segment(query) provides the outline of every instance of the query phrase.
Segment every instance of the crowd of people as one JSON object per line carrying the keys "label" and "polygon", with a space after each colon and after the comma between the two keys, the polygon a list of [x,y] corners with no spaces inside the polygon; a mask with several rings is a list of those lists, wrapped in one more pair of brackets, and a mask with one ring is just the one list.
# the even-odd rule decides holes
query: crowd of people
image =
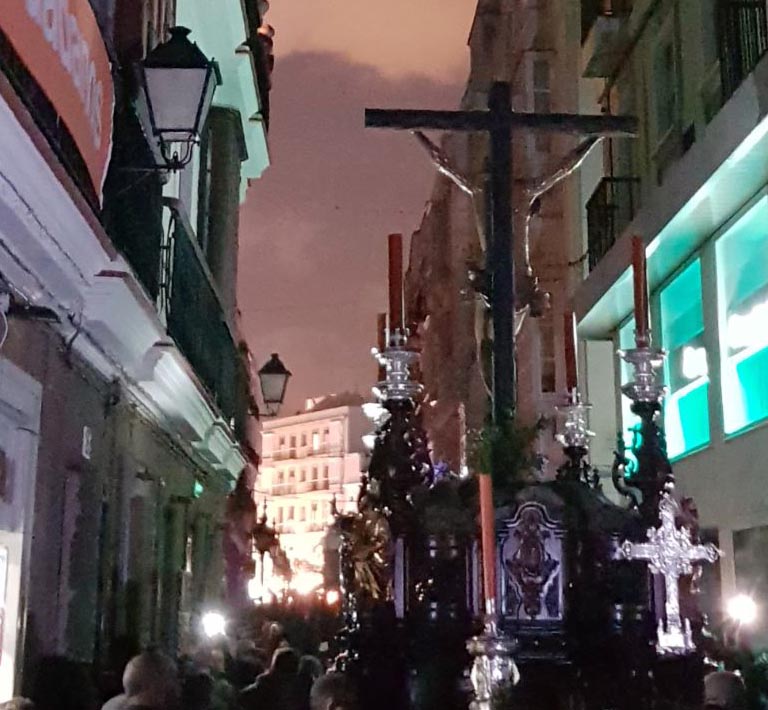
{"label": "crowd of people", "polygon": [[93,680],[82,666],[65,658],[51,657],[41,659],[33,676],[27,698],[16,698],[0,706],[0,710],[132,710],[358,710],[356,694],[344,676],[326,670],[326,664],[315,655],[300,655],[279,624],[270,624],[266,634],[259,638],[224,639],[202,642],[176,660],[156,649],[147,649],[130,658],[122,672],[122,687],[103,692],[113,697],[100,697]]}

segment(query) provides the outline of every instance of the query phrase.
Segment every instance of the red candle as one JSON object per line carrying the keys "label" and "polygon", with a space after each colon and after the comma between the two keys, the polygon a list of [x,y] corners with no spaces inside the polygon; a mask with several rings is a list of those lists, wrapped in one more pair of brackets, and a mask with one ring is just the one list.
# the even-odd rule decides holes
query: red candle
{"label": "red candle", "polygon": [[481,523],[481,542],[483,577],[483,588],[485,601],[486,615],[493,616],[496,612],[496,580],[495,557],[495,515],[493,503],[492,482],[491,476],[487,474],[478,474],[479,486]]}
{"label": "red candle", "polygon": [[640,347],[647,346],[649,342],[649,321],[647,279],[645,248],[642,237],[635,235],[632,239],[632,255],[634,298],[636,344]]}
{"label": "red candle", "polygon": [[566,376],[566,388],[569,394],[577,387],[576,329],[575,314],[571,311],[566,311],[563,318],[564,324],[564,353]]}
{"label": "red candle", "polygon": [[403,329],[403,253],[402,234],[390,234],[388,238],[389,258],[389,298],[390,320],[390,339],[396,331]]}

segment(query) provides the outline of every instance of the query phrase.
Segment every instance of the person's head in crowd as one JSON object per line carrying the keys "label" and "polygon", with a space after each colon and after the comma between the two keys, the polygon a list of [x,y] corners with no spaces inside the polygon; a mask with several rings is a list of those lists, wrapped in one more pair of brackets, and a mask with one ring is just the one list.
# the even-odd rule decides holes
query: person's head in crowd
{"label": "person's head in crowd", "polygon": [[160,710],[164,710],[168,707],[172,707],[179,701],[180,689],[175,663],[168,656],[157,650],[148,650],[134,657],[127,665],[123,677],[123,683],[128,707],[135,705]]}
{"label": "person's head in crowd", "polygon": [[727,671],[719,671],[708,674],[704,679],[704,710],[746,710],[747,706],[745,685],[741,676],[735,672]]}
{"label": "person's head in crowd", "polygon": [[17,697],[0,704],[0,710],[34,710],[34,706],[32,702],[25,698]]}
{"label": "person's head in crowd", "polygon": [[36,710],[91,710],[97,707],[97,695],[93,681],[85,666],[72,660],[59,656],[47,656],[39,660],[33,673],[30,698]]}
{"label": "person's head in crowd", "polygon": [[292,648],[278,648],[273,655],[270,670],[272,674],[285,676],[297,674],[299,666],[299,656]]}
{"label": "person's head in crowd", "polygon": [[336,672],[332,672],[318,678],[312,687],[310,695],[310,710],[358,710],[357,695],[353,684],[347,676]]}

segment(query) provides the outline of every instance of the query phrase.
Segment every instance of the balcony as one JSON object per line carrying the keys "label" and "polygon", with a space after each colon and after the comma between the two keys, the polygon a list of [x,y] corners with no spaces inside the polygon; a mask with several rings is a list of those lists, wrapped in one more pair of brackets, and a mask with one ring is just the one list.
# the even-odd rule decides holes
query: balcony
{"label": "balcony", "polygon": [[281,461],[314,457],[333,456],[340,456],[344,454],[344,448],[339,445],[323,444],[316,447],[311,447],[307,446],[295,448],[285,448],[275,450],[272,454],[272,459],[276,461]]}
{"label": "balcony", "polygon": [[185,218],[173,201],[168,200],[168,206],[171,212],[171,231],[170,256],[166,263],[165,275],[161,280],[161,301],[165,302],[168,332],[191,365],[227,421],[234,422],[237,435],[243,437],[248,405],[248,380],[245,362],[240,354],[203,255]]}
{"label": "balcony", "polygon": [[582,22],[583,76],[589,78],[608,77],[620,60],[624,50],[626,37],[625,20],[632,12],[633,0],[582,0]]}
{"label": "balcony", "polygon": [[589,265],[590,272],[610,249],[634,217],[639,207],[639,177],[604,177],[587,203],[588,241]]}
{"label": "balcony", "polygon": [[724,102],[730,97],[753,70],[768,48],[768,22],[766,16],[766,5],[764,0],[720,0],[718,6],[719,52],[722,90]]}

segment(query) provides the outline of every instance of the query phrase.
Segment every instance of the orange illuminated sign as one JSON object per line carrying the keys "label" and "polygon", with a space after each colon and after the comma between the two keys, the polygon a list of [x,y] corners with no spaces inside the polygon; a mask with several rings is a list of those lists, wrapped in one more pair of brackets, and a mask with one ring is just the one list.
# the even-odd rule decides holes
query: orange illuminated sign
{"label": "orange illuminated sign", "polygon": [[109,59],[97,22],[88,0],[0,0],[0,27],[29,71],[41,87],[70,132],[83,158],[95,190],[100,194],[110,155],[112,130],[113,90]]}

